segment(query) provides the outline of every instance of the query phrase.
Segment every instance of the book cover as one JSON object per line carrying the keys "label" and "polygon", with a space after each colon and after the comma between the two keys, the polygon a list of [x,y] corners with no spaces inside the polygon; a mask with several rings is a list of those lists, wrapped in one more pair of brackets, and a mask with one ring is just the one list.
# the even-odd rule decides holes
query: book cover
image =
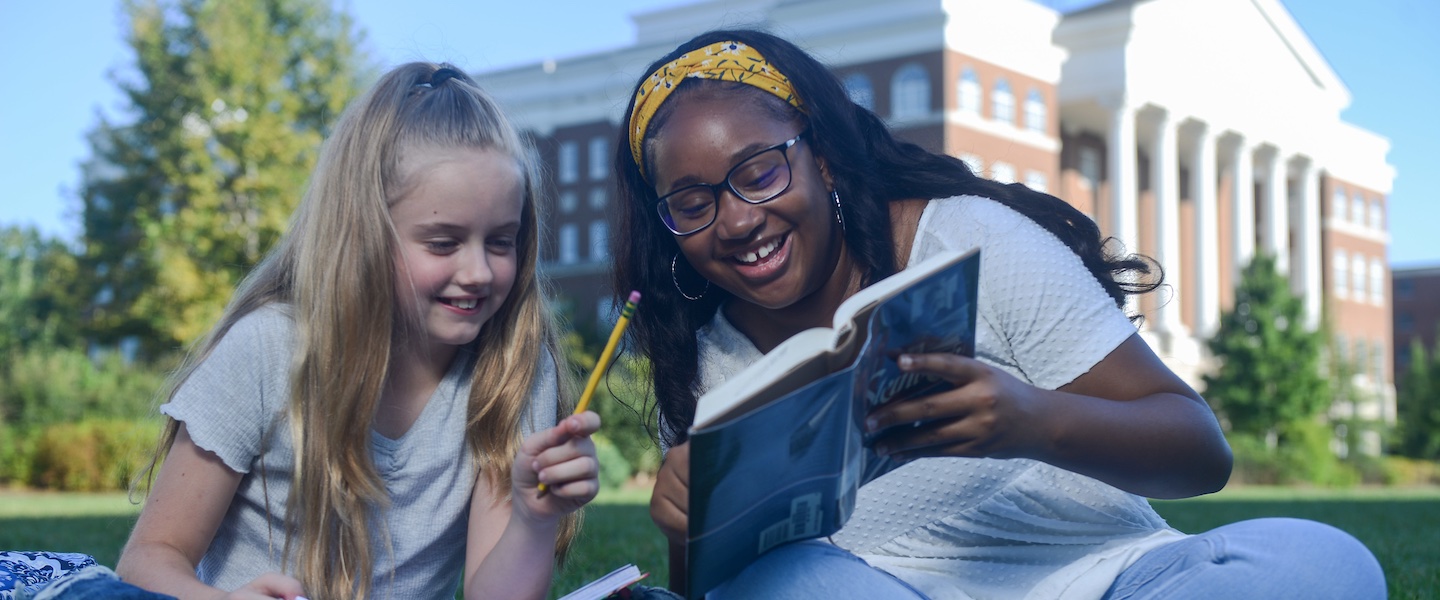
{"label": "book cover", "polygon": [[696,424],[691,430],[690,507],[687,552],[687,597],[698,597],[739,572],[761,554],[781,544],[833,534],[849,519],[859,487],[891,470],[896,465],[870,450],[862,421],[871,408],[884,403],[927,395],[950,386],[947,381],[901,372],[895,360],[902,353],[955,353],[973,357],[980,252],[939,254],[857,293],[837,310],[834,327],[808,330],[794,337],[698,400]]}

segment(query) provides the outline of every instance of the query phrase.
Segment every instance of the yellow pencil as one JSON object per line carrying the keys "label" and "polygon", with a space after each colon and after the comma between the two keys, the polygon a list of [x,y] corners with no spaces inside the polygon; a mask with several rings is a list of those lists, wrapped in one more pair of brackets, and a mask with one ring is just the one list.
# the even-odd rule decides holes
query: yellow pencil
{"label": "yellow pencil", "polygon": [[[604,373],[613,359],[616,350],[630,319],[635,313],[641,294],[636,290],[632,290],[623,308],[615,326],[584,389],[573,414],[578,414],[585,411]],[[544,483],[540,483],[537,488],[537,497],[542,497],[547,491],[547,487]]]}

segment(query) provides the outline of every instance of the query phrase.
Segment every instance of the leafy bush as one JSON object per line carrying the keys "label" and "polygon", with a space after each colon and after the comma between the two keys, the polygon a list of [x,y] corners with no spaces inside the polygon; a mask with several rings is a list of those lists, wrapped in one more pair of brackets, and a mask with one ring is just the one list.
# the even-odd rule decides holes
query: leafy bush
{"label": "leafy bush", "polygon": [[629,478],[632,471],[631,466],[613,442],[603,434],[597,434],[592,437],[596,447],[596,456],[600,468],[599,477],[601,488],[611,489],[620,488]]}
{"label": "leafy bush", "polygon": [[0,483],[7,482],[21,482],[29,480],[31,456],[33,449],[33,440],[17,428],[5,425],[0,425]]}
{"label": "leafy bush", "polygon": [[85,418],[118,419],[134,419],[149,415],[156,394],[164,383],[165,374],[159,370],[124,361],[116,352],[105,353],[96,361],[78,349],[38,347],[11,354],[0,374],[0,414],[5,422],[29,429],[54,423],[75,422]]}
{"label": "leafy bush", "polygon": [[154,420],[88,420],[77,423],[53,424],[42,429],[35,440],[29,482],[37,487],[70,491],[91,491],[124,490],[148,459],[148,454],[153,448],[160,425]]}
{"label": "leafy bush", "polygon": [[1228,438],[1234,458],[1234,468],[1231,481],[1236,483],[1270,485],[1310,484],[1331,487],[1349,487],[1361,482],[1361,474],[1355,465],[1339,460],[1330,447],[1330,429],[1322,423],[1305,423],[1291,426],[1273,447],[1264,440],[1252,435],[1232,433]]}

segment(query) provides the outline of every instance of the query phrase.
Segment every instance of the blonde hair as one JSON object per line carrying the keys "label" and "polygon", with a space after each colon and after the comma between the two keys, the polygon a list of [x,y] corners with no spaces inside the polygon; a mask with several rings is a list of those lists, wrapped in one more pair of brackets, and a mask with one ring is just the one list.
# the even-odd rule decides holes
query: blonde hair
{"label": "blonde hair", "polygon": [[[344,111],[323,149],[305,195],[279,244],[240,284],[220,320],[173,377],[167,395],[171,397],[237,320],[268,303],[291,304],[296,328],[289,414],[295,453],[295,477],[287,503],[285,559],[312,599],[368,597],[375,563],[370,546],[370,528],[390,499],[369,451],[370,432],[397,338],[417,330],[397,308],[395,252],[397,240],[388,209],[411,184],[402,170],[402,155],[417,150],[463,148],[496,150],[514,158],[521,171],[525,196],[517,248],[517,272],[511,293],[496,314],[485,323],[473,345],[477,357],[468,399],[466,440],[479,474],[495,489],[495,503],[509,500],[510,466],[521,442],[520,421],[545,351],[561,363],[553,320],[537,270],[541,179],[533,150],[471,78],[447,65],[414,62],[393,69]],[[579,528],[577,512],[563,519],[555,552],[562,560]],[[567,414],[574,396],[567,369],[557,368],[561,393],[557,414]],[[170,419],[146,478],[174,441],[180,423]]]}

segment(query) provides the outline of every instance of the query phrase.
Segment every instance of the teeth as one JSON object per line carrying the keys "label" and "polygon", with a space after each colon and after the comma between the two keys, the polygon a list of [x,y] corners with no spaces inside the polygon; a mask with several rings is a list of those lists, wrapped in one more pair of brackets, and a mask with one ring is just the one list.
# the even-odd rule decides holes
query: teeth
{"label": "teeth", "polygon": [[473,299],[467,299],[463,300],[457,300],[453,301],[453,305],[461,309],[470,309],[474,308],[477,304],[479,300]]}
{"label": "teeth", "polygon": [[747,252],[736,257],[740,262],[749,264],[755,262],[761,258],[767,257],[775,251],[779,247],[780,240],[774,240],[753,252]]}

